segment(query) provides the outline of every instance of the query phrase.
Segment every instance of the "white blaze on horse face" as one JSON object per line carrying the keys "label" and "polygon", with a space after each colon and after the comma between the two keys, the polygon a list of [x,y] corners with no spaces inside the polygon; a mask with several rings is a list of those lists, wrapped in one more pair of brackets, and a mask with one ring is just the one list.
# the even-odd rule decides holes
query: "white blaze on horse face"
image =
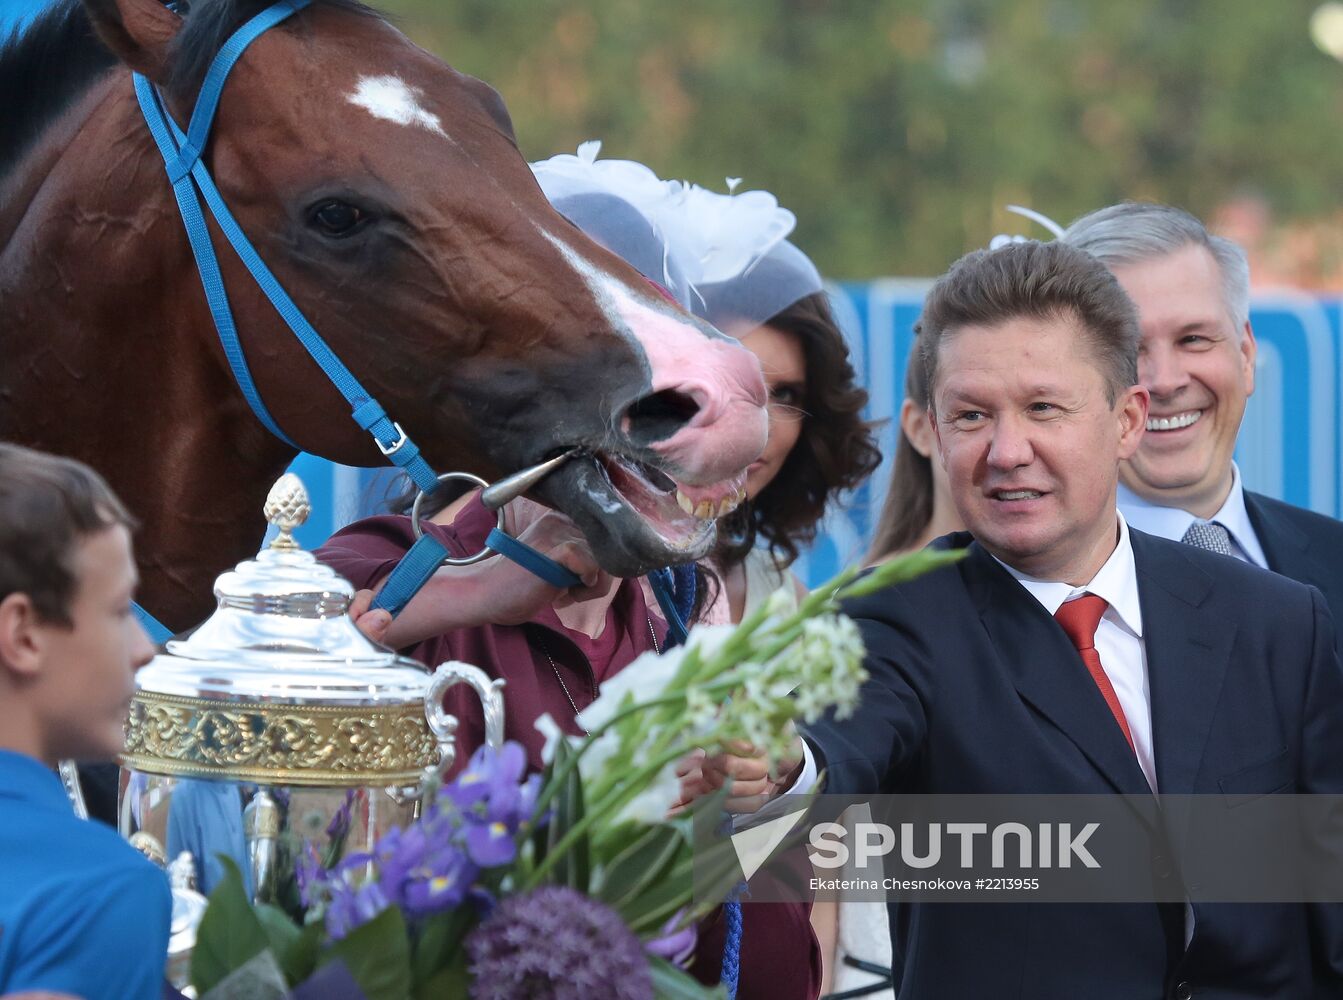
{"label": "white blaze on horse face", "polygon": [[418,103],[419,92],[395,76],[361,77],[354,93],[347,98],[351,103],[368,111],[375,117],[401,124],[423,128],[447,137],[439,117],[422,107]]}
{"label": "white blaze on horse face", "polygon": [[655,299],[651,287],[643,300],[628,285],[603,272],[551,233],[540,230],[584,280],[614,328],[641,349],[649,365],[651,393],[675,391],[693,400],[698,409],[676,433],[649,446],[673,466],[679,483],[704,486],[735,477],[762,453],[768,433],[767,396],[758,360],[735,340],[714,335],[689,317],[678,315]]}

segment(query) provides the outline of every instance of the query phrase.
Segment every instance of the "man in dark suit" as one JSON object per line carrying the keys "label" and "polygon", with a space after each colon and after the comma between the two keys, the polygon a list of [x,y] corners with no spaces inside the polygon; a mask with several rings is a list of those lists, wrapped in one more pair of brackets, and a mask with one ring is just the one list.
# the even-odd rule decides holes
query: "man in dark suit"
{"label": "man in dark suit", "polygon": [[[970,254],[936,284],[925,304],[919,341],[932,399],[929,414],[959,513],[970,531],[938,543],[969,549],[960,563],[846,607],[862,629],[870,674],[854,717],[823,720],[807,730],[802,765],[775,784],[740,757],[711,757],[704,770],[738,779],[733,795],[807,789],[824,770],[827,793],[1196,794],[1251,796],[1276,792],[1343,793],[1343,672],[1335,652],[1333,622],[1318,591],[1205,551],[1131,530],[1115,508],[1118,465],[1138,448],[1147,420],[1148,390],[1136,382],[1138,331],[1133,307],[1105,266],[1070,246],[1024,243]],[[1337,907],[1315,905],[956,903],[910,903],[892,910],[892,940],[900,999],[1121,1000],[1267,998],[1282,1000],[1343,996],[1343,920]],[[1179,900],[1187,830],[1170,817],[1151,821],[1151,873]]]}
{"label": "man in dark suit", "polygon": [[1198,219],[1179,209],[1163,205],[1131,202],[1110,206],[1082,217],[1071,225],[1062,239],[1092,254],[1108,266],[1137,306],[1142,334],[1138,376],[1152,397],[1145,436],[1134,456],[1122,464],[1119,505],[1131,525],[1153,534],[1210,548],[1320,588],[1336,618],[1343,614],[1343,522],[1245,490],[1232,456],[1247,399],[1254,390],[1256,343],[1249,319],[1249,266],[1243,250],[1230,240],[1210,235]]}

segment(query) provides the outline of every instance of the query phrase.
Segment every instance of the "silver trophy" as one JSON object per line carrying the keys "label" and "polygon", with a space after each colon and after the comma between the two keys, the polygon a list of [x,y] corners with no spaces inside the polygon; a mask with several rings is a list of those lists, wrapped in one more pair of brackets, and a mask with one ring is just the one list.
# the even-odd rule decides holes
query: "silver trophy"
{"label": "silver trophy", "polygon": [[119,803],[120,833],[161,865],[174,858],[177,883],[207,896],[224,874],[227,858],[239,868],[252,899],[283,904],[300,851],[329,858],[338,840],[345,854],[367,851],[382,833],[415,819],[423,794],[454,761],[456,720],[443,709],[444,692],[455,683],[468,683],[482,699],[488,743],[501,745],[503,732],[502,682],[467,664],[447,662],[434,671],[371,642],[346,614],[354,592],[350,584],[297,546],[291,534],[310,512],[306,494],[297,476],[285,475],[272,489],[264,512],[279,534],[257,557],[220,576],[216,583],[217,611],[187,639],[174,642],[137,674],[137,689],[128,722]]}

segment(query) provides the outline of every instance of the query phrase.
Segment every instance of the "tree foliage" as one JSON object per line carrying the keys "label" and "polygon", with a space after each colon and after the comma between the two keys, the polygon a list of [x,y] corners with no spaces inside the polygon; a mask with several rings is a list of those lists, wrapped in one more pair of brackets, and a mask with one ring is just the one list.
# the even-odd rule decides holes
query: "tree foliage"
{"label": "tree foliage", "polygon": [[800,217],[797,238],[827,274],[840,278],[939,273],[951,259],[1002,231],[1031,232],[1030,224],[1003,212],[1005,203],[1022,202],[1065,222],[1081,212],[1129,196],[1179,203],[1202,215],[1247,190],[1263,197],[1285,223],[1334,211],[1343,157],[1343,68],[1312,46],[1307,26],[1315,2],[1244,0],[843,0],[682,0],[384,0],[412,37],[459,68],[493,83],[510,106],[522,150],[531,159],[571,150],[588,137],[604,139],[604,155],[644,160],[661,174],[719,186],[728,175],[773,192]]}

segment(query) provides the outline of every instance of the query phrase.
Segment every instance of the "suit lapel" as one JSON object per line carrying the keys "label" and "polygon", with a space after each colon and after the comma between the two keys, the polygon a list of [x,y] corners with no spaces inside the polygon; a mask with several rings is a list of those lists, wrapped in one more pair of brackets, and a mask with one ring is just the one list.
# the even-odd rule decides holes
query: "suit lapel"
{"label": "suit lapel", "polygon": [[1287,518],[1271,516],[1260,496],[1245,490],[1244,499],[1251,524],[1263,550],[1270,569],[1293,579],[1324,589],[1324,578],[1317,570],[1315,561],[1311,553],[1309,536]]}
{"label": "suit lapel", "polygon": [[977,543],[972,545],[961,570],[979,615],[1020,696],[1064,733],[1117,792],[1141,796],[1151,794],[1138,763],[1094,681],[1067,636],[1039,602]]}
{"label": "suit lapel", "polygon": [[1186,558],[1179,549],[1131,529],[1143,622],[1143,635],[1147,658],[1154,748],[1159,791],[1164,794],[1193,794],[1194,784],[1211,729],[1212,719],[1221,694],[1237,624],[1216,615],[1208,605],[1214,580]]}

